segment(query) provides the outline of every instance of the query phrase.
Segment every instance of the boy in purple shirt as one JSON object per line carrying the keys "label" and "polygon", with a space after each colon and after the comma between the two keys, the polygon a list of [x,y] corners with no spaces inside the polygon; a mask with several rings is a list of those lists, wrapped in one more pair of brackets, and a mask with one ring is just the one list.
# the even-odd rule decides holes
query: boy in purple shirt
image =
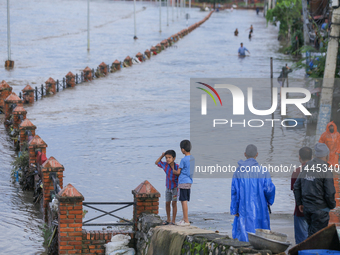
{"label": "boy in purple shirt", "polygon": [[[174,225],[175,223],[176,216],[177,212],[177,205],[178,183],[178,176],[173,173],[173,170],[177,170],[179,165],[175,163],[176,153],[174,150],[169,150],[164,153],[156,160],[155,164],[159,167],[163,169],[166,175],[166,191],[165,195],[166,201],[166,208],[167,220],[162,224],[166,225],[170,224]],[[172,203],[173,213],[172,222],[170,213],[171,209],[171,204]],[[161,161],[164,155],[166,159],[166,163]]]}

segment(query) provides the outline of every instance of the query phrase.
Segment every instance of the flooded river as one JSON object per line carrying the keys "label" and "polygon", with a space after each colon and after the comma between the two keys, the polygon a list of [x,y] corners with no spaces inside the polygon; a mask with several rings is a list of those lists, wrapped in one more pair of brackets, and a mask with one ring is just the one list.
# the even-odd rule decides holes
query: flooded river
{"label": "flooded river", "polygon": [[[163,53],[140,65],[136,65],[92,82],[79,85],[25,107],[28,112],[27,116],[37,127],[37,134],[48,144],[47,157],[54,156],[65,168],[64,184],[71,183],[84,195],[86,201],[132,201],[131,190],[147,179],[157,190],[164,194],[164,172],[154,165],[155,160],[167,149],[175,149],[178,163],[182,157],[179,147],[179,141],[190,138],[189,84],[191,78],[267,78],[270,74],[269,58],[274,57],[274,76],[278,77],[281,67],[286,63],[291,64],[289,57],[278,53],[277,28],[267,24],[261,13],[258,17],[255,11],[236,10],[214,13],[207,22]],[[18,92],[28,83],[36,87],[51,77],[59,80],[68,72],[78,73],[87,66],[95,68],[102,62],[111,63],[116,59],[122,60],[127,56],[141,52],[187,26],[184,16],[172,22],[172,12],[169,8],[170,26],[166,27],[166,7],[162,7],[163,19],[162,35],[159,31],[158,10],[156,3],[137,2],[137,41],[133,41],[133,7],[131,2],[91,1],[91,52],[86,52],[86,1],[39,1],[17,0],[12,2],[12,57],[15,61],[15,69],[9,72],[0,68],[0,79],[5,80]],[[40,213],[31,203],[31,193],[20,191],[18,185],[11,182],[10,173],[14,154],[2,125],[0,125],[0,189],[2,195],[0,199],[0,251],[9,254],[40,254],[44,251],[42,233],[38,227],[43,224]],[[310,145],[313,137],[306,136],[306,128],[288,131],[277,127],[273,132],[259,131],[255,139],[262,153],[257,160],[269,163],[287,162],[298,164],[297,152],[301,146]],[[221,213],[230,211],[230,179],[195,179],[192,191],[192,200],[189,205],[189,213]],[[294,205],[289,178],[274,178],[277,194],[272,210],[275,214],[293,213]],[[255,138],[245,135],[238,139],[233,137],[233,150],[240,152],[235,161],[242,159],[245,143]],[[3,63],[6,59],[6,29],[3,25],[0,29],[0,55]],[[200,20],[208,14],[192,8],[188,25]],[[241,41],[252,55],[243,59],[237,58],[237,51]],[[5,3],[0,3],[0,24],[6,23]],[[247,30],[252,23],[254,30],[254,37],[249,42]],[[160,200],[160,214],[165,215],[163,194]],[[294,71],[290,77],[303,77],[303,71]],[[232,34],[236,27],[241,32],[237,38]],[[127,217],[133,218],[131,209]]]}

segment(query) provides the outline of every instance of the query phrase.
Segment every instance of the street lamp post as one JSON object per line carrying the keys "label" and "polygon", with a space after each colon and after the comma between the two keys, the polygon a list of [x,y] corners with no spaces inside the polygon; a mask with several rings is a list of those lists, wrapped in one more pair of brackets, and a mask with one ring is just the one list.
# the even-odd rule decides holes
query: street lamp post
{"label": "street lamp post", "polygon": [[9,0],[7,0],[7,40],[8,56],[8,60],[5,61],[5,67],[8,68],[13,68],[14,66],[14,61],[11,60],[11,48],[10,31],[10,4]]}
{"label": "street lamp post", "polygon": [[162,32],[161,27],[161,0],[159,0],[159,32],[161,33]]}
{"label": "street lamp post", "polygon": [[172,20],[174,23],[174,0],[171,0],[172,6]]}
{"label": "street lamp post", "polygon": [[134,0],[134,38],[135,40],[138,39],[137,37],[136,22],[136,0]]}
{"label": "street lamp post", "polygon": [[169,26],[169,9],[168,11],[169,7],[168,9],[169,4],[169,0],[166,0],[167,8],[167,26]]}
{"label": "street lamp post", "polygon": [[90,0],[87,0],[87,49],[89,52],[90,48]]}

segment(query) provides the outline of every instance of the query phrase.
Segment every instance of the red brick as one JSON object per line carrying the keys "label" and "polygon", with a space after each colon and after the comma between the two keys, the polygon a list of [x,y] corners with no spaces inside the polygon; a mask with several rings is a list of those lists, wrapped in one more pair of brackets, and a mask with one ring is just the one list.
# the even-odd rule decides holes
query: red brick
{"label": "red brick", "polygon": [[72,236],[82,236],[82,233],[80,232],[71,232],[67,235]]}
{"label": "red brick", "polygon": [[70,250],[74,248],[73,246],[60,246],[59,249],[62,250]]}
{"label": "red brick", "polygon": [[[95,245],[89,245],[89,249],[95,249]],[[92,251],[91,250],[91,252],[92,252]]]}
{"label": "red brick", "polygon": [[105,250],[103,249],[95,249],[90,251],[98,254],[104,254],[105,252]]}
{"label": "red brick", "polygon": [[69,210],[69,214],[82,215],[83,211],[81,210],[77,210],[71,209],[73,210]]}
{"label": "red brick", "polygon": [[67,233],[63,233],[59,232],[59,236],[67,236]]}
{"label": "red brick", "polygon": [[60,229],[61,228],[64,228],[68,226],[68,224],[59,224]]}
{"label": "red brick", "polygon": [[156,206],[154,205],[158,206],[159,204],[159,202],[152,202],[152,205]]}
{"label": "red brick", "polygon": [[78,218],[82,219],[82,214],[78,215],[75,215],[75,218],[77,218],[80,219]]}
{"label": "red brick", "polygon": [[64,246],[68,245],[67,244],[67,241],[61,241],[60,240],[59,245]]}
{"label": "red brick", "polygon": [[63,241],[73,241],[74,239],[74,237],[72,236],[69,236],[65,237],[60,237],[60,240]]}
{"label": "red brick", "polygon": [[[82,224],[81,223],[77,223],[77,224],[72,223],[72,224],[67,225],[70,227],[78,228],[82,228]],[[76,231],[78,231],[77,229]]]}
{"label": "red brick", "polygon": [[67,219],[67,215],[59,215],[59,219]]}
{"label": "red brick", "polygon": [[73,219],[60,219],[59,222],[62,223],[73,223],[76,221]]}
{"label": "red brick", "polygon": [[79,241],[77,240],[82,240],[82,237],[75,237],[75,240]]}
{"label": "red brick", "polygon": [[71,241],[67,243],[70,245],[82,245],[82,241]]}
{"label": "red brick", "polygon": [[78,210],[82,210],[82,206],[78,205],[77,205],[73,207],[75,208],[73,209]]}
{"label": "red brick", "polygon": [[59,231],[62,232],[74,232],[74,228],[60,228]]}

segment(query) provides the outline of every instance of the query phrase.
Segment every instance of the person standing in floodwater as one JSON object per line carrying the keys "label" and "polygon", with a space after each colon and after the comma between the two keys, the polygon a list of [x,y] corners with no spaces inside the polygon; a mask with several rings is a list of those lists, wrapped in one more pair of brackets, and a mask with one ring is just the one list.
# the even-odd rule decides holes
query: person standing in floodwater
{"label": "person standing in floodwater", "polygon": [[251,25],[250,28],[250,33],[253,33],[253,25]]}
{"label": "person standing in floodwater", "polygon": [[308,224],[308,238],[320,230],[328,226],[330,216],[329,215],[330,210],[334,209],[336,205],[335,196],[336,191],[334,185],[333,174],[328,165],[330,151],[325,143],[317,143],[314,148],[315,154],[315,158],[307,162],[307,163],[303,168],[294,185],[294,194],[297,205],[301,213],[303,212]]}
{"label": "person standing in floodwater", "polygon": [[[296,244],[298,244],[302,242],[308,238],[308,224],[305,218],[303,213],[299,210],[297,205],[295,202],[294,219],[294,228],[295,240]],[[306,163],[312,159],[312,149],[308,147],[304,147],[299,150],[299,160],[301,164],[301,167],[299,167],[292,173],[291,180],[291,190],[294,190],[294,185],[302,169],[306,164]]]}
{"label": "person standing in floodwater", "polygon": [[249,50],[247,48],[243,47],[243,42],[242,44],[241,42],[240,47],[238,50],[238,56],[242,57],[246,56],[245,51],[246,51],[250,54]]}
{"label": "person standing in floodwater", "polygon": [[285,87],[284,86],[286,79],[288,79],[288,73],[292,72],[292,69],[288,67],[288,66],[287,62],[286,64],[283,68],[282,66],[282,70],[278,78],[277,79],[277,80],[281,87]]}
{"label": "person standing in floodwater", "polygon": [[238,162],[239,166],[233,175],[231,189],[231,195],[230,214],[235,216],[232,231],[232,237],[241,241],[248,242],[248,236],[247,232],[255,233],[255,229],[266,229],[270,230],[270,220],[268,207],[274,203],[275,195],[275,186],[272,182],[270,174],[265,167],[262,167],[256,160],[258,154],[257,147],[251,144],[246,147],[244,155],[247,159],[245,161],[241,160]]}
{"label": "person standing in floodwater", "polygon": [[329,156],[329,160],[328,162],[330,165],[338,167],[339,163],[340,143],[340,135],[338,131],[337,132],[337,127],[335,123],[332,121],[327,124],[326,130],[321,136],[318,143],[322,143],[326,144],[330,151]]}
{"label": "person standing in floodwater", "polygon": [[234,35],[237,36],[238,36],[238,32],[239,34],[237,27],[235,31],[234,30]]}

